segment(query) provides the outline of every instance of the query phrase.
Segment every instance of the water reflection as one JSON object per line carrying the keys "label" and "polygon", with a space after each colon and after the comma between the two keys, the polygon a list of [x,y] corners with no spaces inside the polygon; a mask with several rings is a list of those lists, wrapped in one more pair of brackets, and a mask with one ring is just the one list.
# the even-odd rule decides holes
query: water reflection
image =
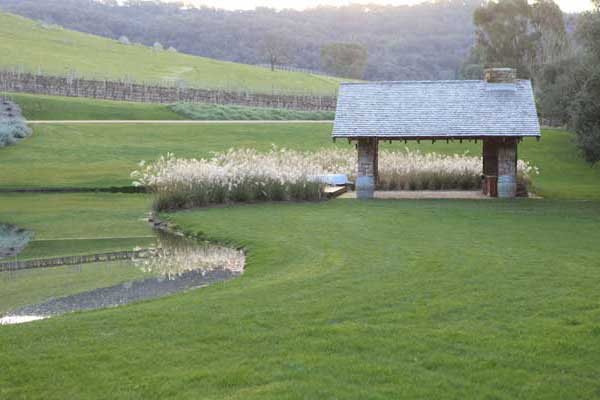
{"label": "water reflection", "polygon": [[201,244],[193,240],[160,231],[157,235],[159,245],[155,252],[154,256],[137,261],[144,272],[159,276],[163,276],[169,279],[174,279],[188,272],[195,271],[207,272],[219,269],[223,269],[237,273],[243,272],[245,257],[242,251],[222,246],[212,245],[207,243]]}
{"label": "water reflection", "polygon": [[[90,289],[89,281],[96,278],[93,274],[105,272],[103,264],[85,266],[80,275],[91,274],[87,277],[79,280],[89,285],[84,290],[73,293],[72,287],[69,294],[64,292],[40,297],[41,302],[12,310],[0,320],[2,324],[27,322],[76,311],[90,310],[114,307],[138,301],[156,298],[202,287],[217,282],[231,279],[243,273],[245,258],[243,251],[221,246],[217,246],[158,231],[157,232],[157,247],[148,251],[148,258],[134,259],[111,267],[115,274],[139,276],[133,280],[128,279],[109,286]],[[36,279],[39,288],[49,280],[59,278],[65,289],[76,284],[63,278],[65,273],[73,275],[82,270],[80,266],[66,269],[56,268],[34,271],[7,272],[5,278],[23,280],[24,286],[36,287]],[[11,282],[13,286],[20,287],[20,282]],[[99,280],[108,281],[105,273]]]}

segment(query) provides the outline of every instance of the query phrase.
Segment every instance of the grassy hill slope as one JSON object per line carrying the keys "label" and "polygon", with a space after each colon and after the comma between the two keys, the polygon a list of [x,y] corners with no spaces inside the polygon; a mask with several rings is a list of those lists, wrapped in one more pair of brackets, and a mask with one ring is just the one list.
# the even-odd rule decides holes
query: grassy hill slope
{"label": "grassy hill slope", "polygon": [[340,80],[331,78],[307,74],[280,71],[272,72],[263,68],[209,59],[166,51],[156,52],[150,48],[139,45],[124,45],[116,41],[96,36],[45,25],[35,21],[10,14],[0,13],[0,67],[20,66],[29,71],[41,71],[52,74],[66,74],[72,71],[86,77],[115,79],[128,77],[140,81],[185,81],[189,86],[207,88],[217,88],[246,89],[251,91],[266,92],[277,91],[328,94],[334,93]]}

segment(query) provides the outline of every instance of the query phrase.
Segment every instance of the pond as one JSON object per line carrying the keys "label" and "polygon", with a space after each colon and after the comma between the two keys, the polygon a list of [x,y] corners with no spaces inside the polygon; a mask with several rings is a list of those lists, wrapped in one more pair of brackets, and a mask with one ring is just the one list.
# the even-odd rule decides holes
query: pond
{"label": "pond", "polygon": [[245,256],[243,251],[196,241],[161,231],[156,231],[156,247],[137,253],[145,256],[132,259],[45,268],[18,270],[0,272],[0,293],[3,300],[0,306],[0,325],[28,322],[72,312],[108,308],[196,289],[218,282],[233,279],[244,272]]}

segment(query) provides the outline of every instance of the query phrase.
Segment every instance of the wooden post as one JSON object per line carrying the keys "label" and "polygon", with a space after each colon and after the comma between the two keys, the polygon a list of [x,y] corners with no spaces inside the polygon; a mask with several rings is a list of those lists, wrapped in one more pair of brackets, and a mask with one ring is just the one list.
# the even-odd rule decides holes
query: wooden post
{"label": "wooden post", "polygon": [[491,138],[483,140],[483,173],[484,177],[483,188],[483,193],[491,197],[497,197],[498,163],[498,154],[499,140],[494,138]]}
{"label": "wooden post", "polygon": [[362,199],[369,199],[374,197],[374,192],[377,181],[378,171],[378,138],[359,138],[357,148],[358,152],[357,167],[357,179],[356,186],[357,198]]}

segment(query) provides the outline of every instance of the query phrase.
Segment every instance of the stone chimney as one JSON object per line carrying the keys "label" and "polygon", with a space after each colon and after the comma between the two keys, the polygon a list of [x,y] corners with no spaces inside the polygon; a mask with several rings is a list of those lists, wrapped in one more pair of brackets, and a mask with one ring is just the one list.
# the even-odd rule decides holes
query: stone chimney
{"label": "stone chimney", "polygon": [[517,80],[516,70],[512,68],[490,68],[485,70],[485,82],[492,84],[515,84]]}

